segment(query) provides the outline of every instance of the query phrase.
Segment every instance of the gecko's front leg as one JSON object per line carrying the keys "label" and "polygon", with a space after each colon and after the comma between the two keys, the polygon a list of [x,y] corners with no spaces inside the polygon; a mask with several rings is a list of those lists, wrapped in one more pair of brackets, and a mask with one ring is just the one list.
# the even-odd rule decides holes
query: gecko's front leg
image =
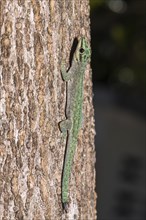
{"label": "gecko's front leg", "polygon": [[72,73],[69,69],[69,71],[66,71],[65,62],[62,62],[61,67],[61,71],[63,80],[66,81],[70,80],[73,76],[72,77]]}

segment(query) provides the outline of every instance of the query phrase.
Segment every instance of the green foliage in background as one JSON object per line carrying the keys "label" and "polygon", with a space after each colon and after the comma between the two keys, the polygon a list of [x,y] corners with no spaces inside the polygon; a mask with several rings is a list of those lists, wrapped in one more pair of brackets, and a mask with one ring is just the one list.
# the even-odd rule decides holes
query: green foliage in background
{"label": "green foliage in background", "polygon": [[91,10],[95,9],[95,8],[104,4],[106,0],[90,0],[90,4]]}
{"label": "green foliage in background", "polygon": [[145,24],[146,16],[144,4],[144,0],[135,0],[131,1],[121,0],[90,0],[91,8],[91,24],[92,46],[92,65],[94,76],[93,78],[99,82],[104,82],[104,83],[120,85],[136,88],[143,91],[145,90],[146,78],[146,52],[145,29]]}

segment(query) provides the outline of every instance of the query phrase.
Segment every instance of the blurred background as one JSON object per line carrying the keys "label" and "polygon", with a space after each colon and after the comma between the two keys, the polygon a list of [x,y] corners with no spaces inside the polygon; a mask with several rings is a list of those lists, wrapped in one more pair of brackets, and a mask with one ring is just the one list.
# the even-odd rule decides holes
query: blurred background
{"label": "blurred background", "polygon": [[146,191],[145,184],[146,166],[145,162],[146,152],[146,113],[145,97],[146,93],[146,12],[146,0],[90,0],[91,12],[92,62],[93,77],[94,101],[96,128],[96,138],[95,142],[96,146],[97,194],[98,192],[97,206],[98,220],[146,220]]}

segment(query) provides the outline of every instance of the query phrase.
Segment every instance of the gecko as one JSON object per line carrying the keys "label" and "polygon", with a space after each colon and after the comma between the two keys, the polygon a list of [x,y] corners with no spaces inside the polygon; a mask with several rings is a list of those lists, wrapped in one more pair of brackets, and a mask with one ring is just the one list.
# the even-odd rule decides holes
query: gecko
{"label": "gecko", "polygon": [[82,115],[83,93],[83,85],[84,75],[86,68],[88,62],[89,62],[91,54],[90,46],[89,45],[85,38],[86,37],[81,37],[78,41],[76,49],[73,55],[71,66],[69,70],[70,71],[66,71],[64,62],[62,63],[61,68],[62,77],[65,82],[66,80],[67,86],[67,91],[66,116],[66,120],[60,122],[60,128],[61,132],[67,134],[66,150],[63,169],[62,176],[62,187],[61,192],[63,209],[67,211],[68,207],[68,200],[69,182],[72,166],[74,156],[77,144],[78,134],[81,127],[82,121]]}

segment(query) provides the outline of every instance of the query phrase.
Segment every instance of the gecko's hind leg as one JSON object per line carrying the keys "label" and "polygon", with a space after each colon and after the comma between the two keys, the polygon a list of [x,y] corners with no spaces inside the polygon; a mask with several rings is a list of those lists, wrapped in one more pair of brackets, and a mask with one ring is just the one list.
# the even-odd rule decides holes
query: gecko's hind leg
{"label": "gecko's hind leg", "polygon": [[59,123],[59,126],[62,133],[67,133],[67,131],[71,129],[72,124],[71,120],[67,119],[62,121]]}

